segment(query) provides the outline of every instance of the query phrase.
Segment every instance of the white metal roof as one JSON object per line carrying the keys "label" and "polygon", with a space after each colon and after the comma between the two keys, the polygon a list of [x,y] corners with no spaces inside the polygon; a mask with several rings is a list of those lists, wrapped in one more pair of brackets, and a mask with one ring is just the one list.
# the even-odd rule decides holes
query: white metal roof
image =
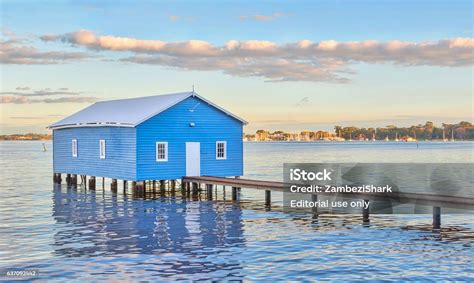
{"label": "white metal roof", "polygon": [[197,97],[202,100],[245,124],[248,124],[245,120],[229,112],[200,96],[194,92],[186,92],[182,93],[178,93],[127,99],[114,100],[98,102],[47,127],[53,129],[76,127],[94,127],[103,126],[134,127],[169,108],[191,96]]}

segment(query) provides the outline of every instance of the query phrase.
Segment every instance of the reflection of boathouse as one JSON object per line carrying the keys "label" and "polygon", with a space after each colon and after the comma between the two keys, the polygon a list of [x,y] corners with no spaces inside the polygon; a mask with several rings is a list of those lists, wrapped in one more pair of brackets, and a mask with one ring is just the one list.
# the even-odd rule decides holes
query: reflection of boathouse
{"label": "reflection of boathouse", "polygon": [[[55,236],[56,253],[68,257],[80,257],[109,256],[123,254],[152,254],[157,255],[157,260],[163,261],[170,260],[168,257],[160,258],[160,254],[180,254],[172,257],[175,268],[186,267],[183,273],[191,273],[195,272],[189,262],[198,258],[201,265],[204,261],[206,270],[211,271],[229,268],[235,269],[239,266],[233,259],[229,249],[234,246],[243,244],[243,228],[240,207],[223,203],[182,200],[178,198],[159,198],[151,201],[140,198],[127,199],[132,196],[112,194],[100,194],[93,191],[86,193],[70,189],[66,191],[55,186],[53,197],[53,217],[58,224],[66,225],[70,229],[61,229]],[[214,262],[204,254],[199,254],[209,249],[220,250],[229,256],[220,256],[219,262]],[[202,270],[202,266],[193,267]]]}

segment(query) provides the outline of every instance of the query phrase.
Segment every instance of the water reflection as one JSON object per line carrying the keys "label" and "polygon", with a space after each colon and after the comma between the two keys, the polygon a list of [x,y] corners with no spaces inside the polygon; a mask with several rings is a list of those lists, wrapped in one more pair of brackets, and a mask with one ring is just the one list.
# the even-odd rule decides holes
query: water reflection
{"label": "water reflection", "polygon": [[[243,234],[242,211],[239,206],[221,202],[195,201],[184,199],[180,197],[156,197],[151,193],[145,196],[103,193],[102,190],[92,191],[81,188],[63,188],[55,186],[53,196],[53,217],[59,227],[54,236],[54,252],[57,256],[76,257],[112,256],[122,254],[165,255],[167,259],[171,255],[174,272],[181,270],[186,274],[201,272],[211,272],[229,270],[234,274],[240,270],[239,262],[232,259],[232,249],[245,247]],[[219,254],[219,261],[212,261],[212,254]]]}

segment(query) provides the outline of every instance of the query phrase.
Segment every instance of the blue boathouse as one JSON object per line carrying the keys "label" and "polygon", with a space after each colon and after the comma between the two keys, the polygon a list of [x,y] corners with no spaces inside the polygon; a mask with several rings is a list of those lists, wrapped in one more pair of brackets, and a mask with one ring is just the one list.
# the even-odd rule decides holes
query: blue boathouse
{"label": "blue boathouse", "polygon": [[55,176],[61,174],[101,177],[131,181],[162,180],[175,180],[187,176],[209,176],[226,177],[243,175],[243,127],[247,122],[242,119],[193,92],[181,93],[98,102],[60,121],[49,126],[53,133],[53,165]]}

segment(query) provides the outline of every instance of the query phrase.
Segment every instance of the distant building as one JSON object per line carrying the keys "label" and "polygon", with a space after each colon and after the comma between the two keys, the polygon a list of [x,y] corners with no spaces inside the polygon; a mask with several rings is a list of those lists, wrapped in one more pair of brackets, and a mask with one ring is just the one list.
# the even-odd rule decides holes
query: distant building
{"label": "distant building", "polygon": [[152,180],[172,180],[188,176],[243,176],[243,127],[247,122],[193,92],[182,93],[98,102],[48,127],[53,130],[53,155],[54,173],[77,174],[135,181]]}

